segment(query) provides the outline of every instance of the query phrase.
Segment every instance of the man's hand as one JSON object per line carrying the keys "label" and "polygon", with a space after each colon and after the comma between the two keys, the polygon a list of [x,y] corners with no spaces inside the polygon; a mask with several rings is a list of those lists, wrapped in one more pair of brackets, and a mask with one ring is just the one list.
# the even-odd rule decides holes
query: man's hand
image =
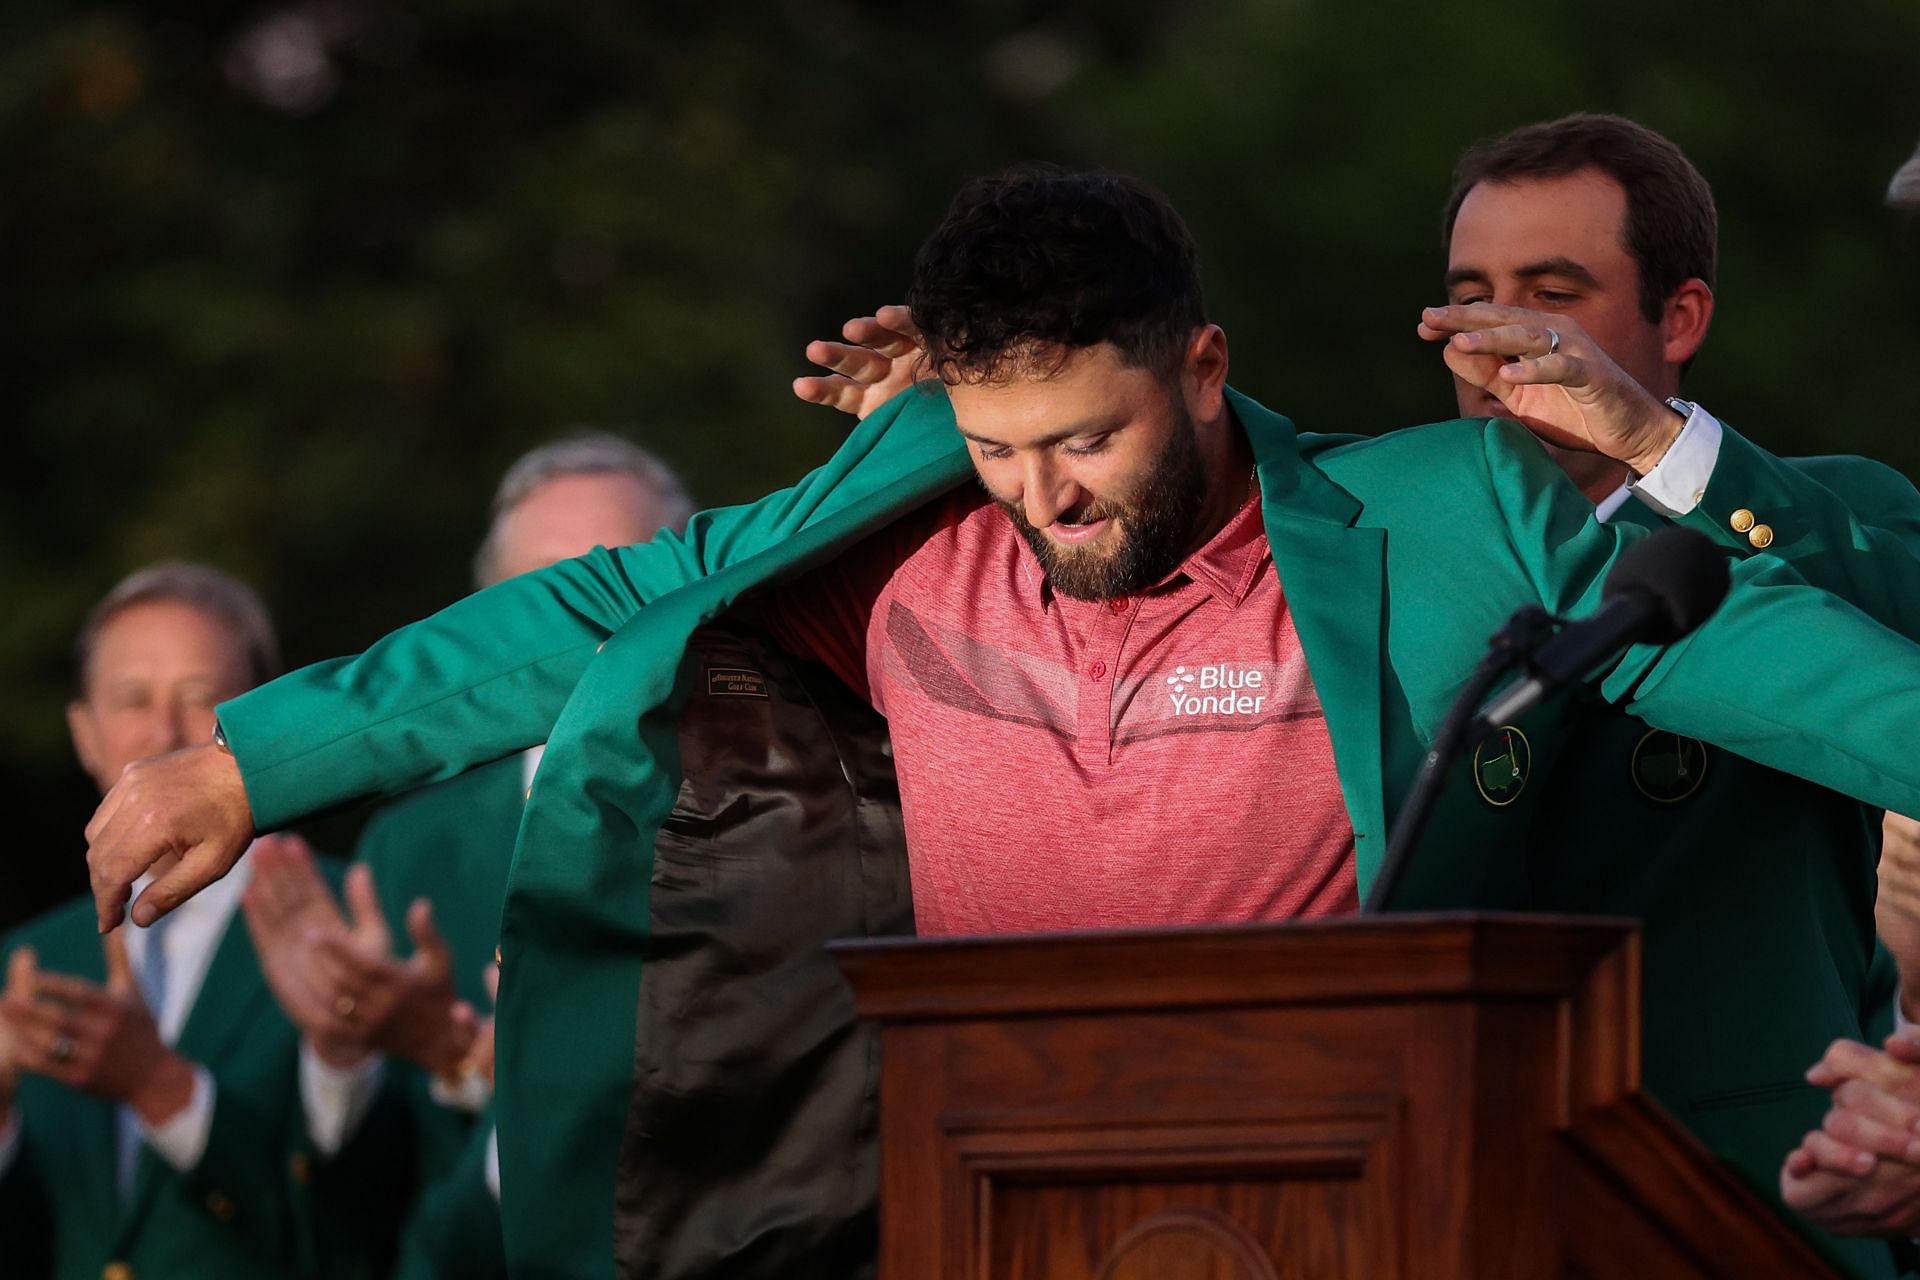
{"label": "man's hand", "polygon": [[312,859],[310,848],[296,836],[267,836],[256,842],[248,856],[252,874],[240,903],[265,976],[281,1007],[313,1044],[320,1057],[335,1068],[351,1067],[363,1061],[370,1051],[363,1038],[363,1028],[337,1016],[332,993],[321,990],[310,962],[310,938],[325,933],[348,933],[348,926]]}
{"label": "man's hand", "polygon": [[1878,892],[1875,911],[1877,932],[1897,963],[1900,979],[1902,1013],[1908,1021],[1920,1023],[1920,822],[1888,811],[1883,822],[1883,841],[1878,873]]}
{"label": "man's hand", "polygon": [[430,902],[420,898],[410,905],[407,921],[415,952],[404,962],[396,956],[371,869],[362,863],[349,868],[345,887],[349,916],[341,916],[303,845],[257,848],[258,863],[242,903],[275,994],[324,1059],[336,1066],[353,1065],[374,1050],[414,1061],[436,1074],[455,1074],[475,1043],[479,1021],[472,1007],[453,995],[450,952],[433,921]]}
{"label": "man's hand", "polygon": [[433,920],[431,902],[421,897],[410,904],[406,925],[415,950],[405,962],[396,959],[379,907],[370,870],[361,864],[350,869],[346,892],[356,920],[349,935],[323,934],[314,941],[313,968],[328,990],[343,994],[353,1005],[352,1020],[363,1026],[367,1043],[383,1052],[413,1061],[437,1075],[455,1074],[471,1049],[478,1027],[473,1007],[454,996],[450,953]]}
{"label": "man's hand", "polygon": [[[1424,340],[1445,342],[1444,360],[1457,377],[1497,397],[1514,417],[1550,443],[1573,450],[1596,452],[1625,463],[1642,476],[1655,466],[1680,433],[1685,421],[1659,398],[1629,377],[1574,320],[1558,315],[1485,303],[1427,308],[1417,331]],[[1560,338],[1557,351],[1548,355],[1554,333]]]}
{"label": "man's hand", "polygon": [[1833,1104],[1819,1129],[1812,1132],[1784,1160],[1779,1181],[1783,1200],[1814,1224],[1840,1235],[1911,1235],[1920,1233],[1920,1036],[1905,1033],[1889,1038],[1885,1052],[1854,1041],[1836,1041],[1807,1074],[1809,1082],[1832,1089]]}
{"label": "man's hand", "polygon": [[[4,1128],[10,1117],[20,1071],[17,1039],[4,1012],[4,989],[0,989],[0,1129]],[[33,963],[34,954],[31,948],[19,948],[24,954],[24,962],[29,968]]]}
{"label": "man's hand", "polygon": [[908,307],[891,305],[880,308],[875,315],[855,318],[842,326],[845,342],[815,341],[806,346],[806,359],[832,373],[798,378],[793,383],[794,394],[804,401],[829,406],[862,419],[915,382],[928,376],[920,335]]}
{"label": "man's hand", "polygon": [[105,933],[123,922],[130,885],[144,872],[171,853],[178,861],[143,892],[131,911],[135,924],[145,927],[232,869],[256,832],[238,764],[228,752],[211,744],[152,757],[130,764],[104,799],[86,829],[89,868],[101,932]]}
{"label": "man's hand", "polygon": [[103,938],[108,974],[105,988],[78,978],[39,971],[33,950],[21,947],[10,960],[7,985],[0,997],[0,1015],[12,1028],[20,1067],[92,1096],[130,1105],[151,1128],[159,1126],[189,1103],[193,1087],[193,1066],[163,1042],[154,1019],[142,1002],[127,960],[123,935],[115,931]]}

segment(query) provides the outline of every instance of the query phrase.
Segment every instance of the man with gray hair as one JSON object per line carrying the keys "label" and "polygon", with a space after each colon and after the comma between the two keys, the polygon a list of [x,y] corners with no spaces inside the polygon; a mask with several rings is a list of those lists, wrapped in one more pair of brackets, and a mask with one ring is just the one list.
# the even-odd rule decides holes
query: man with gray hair
{"label": "man with gray hair", "polygon": [[[388,1076],[379,1129],[358,1150],[372,1181],[408,1166],[420,1170],[415,1195],[390,1198],[385,1222],[338,1224],[344,1229],[399,1234],[397,1277],[479,1277],[505,1275],[497,1206],[498,1168],[489,1106],[491,1026],[473,1011],[488,1008],[503,898],[526,789],[542,752],[536,747],[400,799],[373,818],[362,839],[346,885],[347,914],[340,913],[307,859],[296,853],[260,861],[245,907],[264,955],[303,977],[282,999],[292,1017],[314,1040],[384,1057]],[[478,588],[593,550],[648,541],[662,528],[683,529],[695,508],[681,481],[660,459],[616,434],[588,431],[536,448],[511,465],[494,496],[490,526],[474,561]],[[411,956],[396,955],[391,940],[411,939]]]}
{"label": "man with gray hair", "polygon": [[[296,1117],[306,1105],[308,1135],[343,1128],[344,1117],[313,1098],[341,1096],[326,1064],[302,1061],[295,1028],[277,1015],[235,906],[252,864],[245,859],[222,887],[161,931],[117,930],[101,940],[81,898],[25,924],[6,941],[6,986],[0,997],[0,1231],[7,1274],[34,1274],[37,1259],[58,1275],[279,1277],[301,1267],[298,1189],[290,1177]],[[77,692],[66,713],[78,761],[104,793],[134,759],[201,740],[213,730],[215,704],[279,674],[281,654],[267,610],[249,586],[205,565],[166,561],[126,577],[94,607],[76,638]],[[254,849],[298,843],[295,837],[265,837]]]}
{"label": "man with gray hair", "polygon": [[476,586],[481,587],[578,555],[597,545],[616,546],[648,541],[660,528],[683,529],[696,509],[678,476],[657,457],[617,434],[595,431],[578,433],[530,451],[515,462],[502,479],[492,504],[492,523],[475,559]]}

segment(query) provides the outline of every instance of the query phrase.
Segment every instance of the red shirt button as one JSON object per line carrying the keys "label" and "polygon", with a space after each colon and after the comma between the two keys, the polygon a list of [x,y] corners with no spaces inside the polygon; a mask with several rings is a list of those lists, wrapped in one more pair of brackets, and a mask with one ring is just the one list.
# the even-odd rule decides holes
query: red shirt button
{"label": "red shirt button", "polygon": [[1125,598],[1115,598],[1109,602],[1110,610],[1115,614],[1122,614],[1126,612],[1130,606],[1130,601]]}
{"label": "red shirt button", "polygon": [[1106,664],[1102,661],[1097,660],[1088,667],[1088,675],[1092,678],[1097,680],[1103,677],[1106,672]]}

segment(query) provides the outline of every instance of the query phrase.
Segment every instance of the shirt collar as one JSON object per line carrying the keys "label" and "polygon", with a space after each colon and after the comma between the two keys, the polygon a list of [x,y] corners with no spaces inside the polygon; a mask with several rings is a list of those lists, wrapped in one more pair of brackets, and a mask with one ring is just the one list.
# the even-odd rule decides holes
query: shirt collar
{"label": "shirt collar", "polygon": [[[1184,576],[1197,583],[1229,608],[1237,607],[1249,594],[1271,553],[1261,514],[1261,494],[1256,480],[1242,506],[1210,540],[1187,557],[1175,570],[1147,590],[1156,591]],[[1024,591],[1035,605],[1045,610],[1054,595],[1036,555],[1017,529],[1012,529],[1018,549],[1018,572]]]}

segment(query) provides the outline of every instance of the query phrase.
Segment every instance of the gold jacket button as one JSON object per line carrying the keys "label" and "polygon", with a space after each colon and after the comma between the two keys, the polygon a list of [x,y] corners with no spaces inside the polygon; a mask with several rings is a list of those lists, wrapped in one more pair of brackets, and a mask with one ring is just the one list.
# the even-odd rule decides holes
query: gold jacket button
{"label": "gold jacket button", "polygon": [[1769,546],[1774,538],[1774,532],[1768,524],[1754,524],[1748,532],[1748,540],[1755,549],[1763,549]]}
{"label": "gold jacket button", "polygon": [[135,1274],[133,1268],[124,1261],[112,1261],[103,1267],[101,1274],[101,1280],[134,1280]]}
{"label": "gold jacket button", "polygon": [[235,1214],[235,1205],[230,1199],[218,1191],[213,1191],[206,1197],[206,1207],[215,1219],[223,1223],[231,1221]]}
{"label": "gold jacket button", "polygon": [[1740,508],[1731,513],[1730,520],[1730,526],[1735,533],[1746,533],[1755,527],[1756,517],[1751,510]]}
{"label": "gold jacket button", "polygon": [[304,1185],[310,1180],[310,1165],[308,1157],[301,1153],[296,1153],[289,1157],[288,1169],[290,1178],[297,1184]]}

